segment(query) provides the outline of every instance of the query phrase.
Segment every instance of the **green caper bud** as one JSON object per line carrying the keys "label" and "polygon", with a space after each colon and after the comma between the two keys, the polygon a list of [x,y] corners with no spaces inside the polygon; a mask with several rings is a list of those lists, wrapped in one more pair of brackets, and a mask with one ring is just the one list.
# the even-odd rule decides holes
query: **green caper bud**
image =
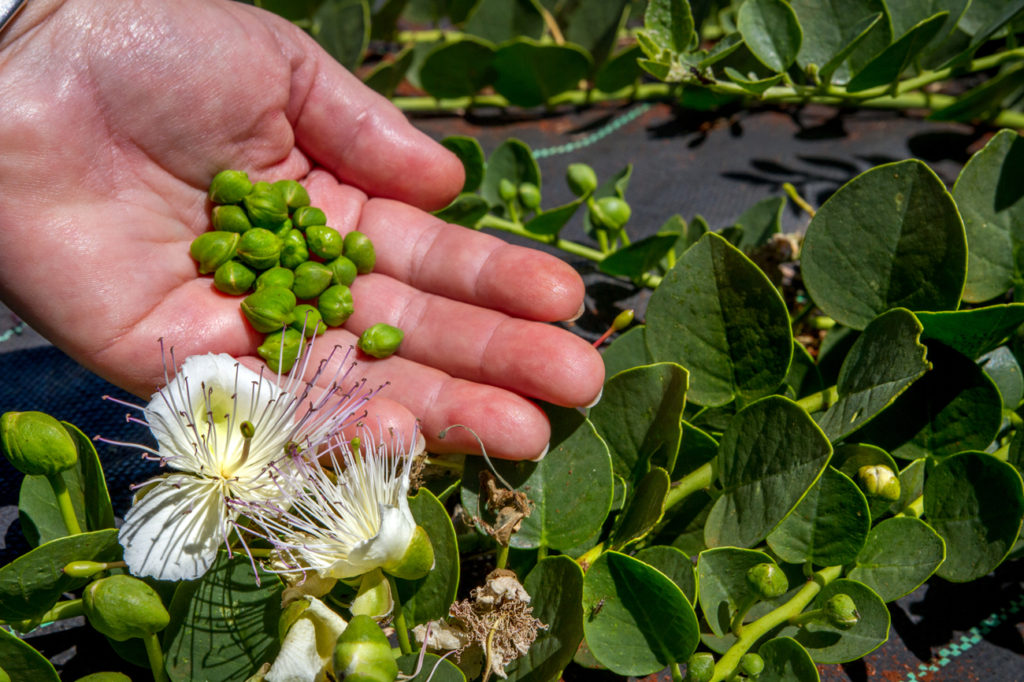
{"label": "green caper bud", "polygon": [[298,299],[307,300],[315,299],[331,284],[333,273],[331,269],[321,263],[313,261],[305,261],[295,268],[295,278],[293,286],[293,290]]}
{"label": "green caper bud", "polygon": [[252,227],[252,226],[245,212],[240,206],[234,205],[220,205],[213,208],[211,216],[212,225],[214,230],[230,232],[242,234]]}
{"label": "green caper bud", "polygon": [[12,412],[3,413],[0,419],[0,443],[7,458],[17,470],[27,475],[54,475],[74,466],[78,460],[77,446],[65,427],[53,417],[44,413],[35,411],[19,412]]}
{"label": "green caper bud", "polygon": [[239,202],[250,193],[253,187],[246,173],[238,170],[223,170],[215,175],[211,182],[209,190],[209,199],[216,204],[234,204]]}
{"label": "green caper bud", "polygon": [[373,618],[367,615],[358,615],[353,617],[338,639],[333,654],[334,669],[339,677],[349,682],[393,682],[398,676],[399,669],[388,640]]}
{"label": "green caper bud", "polygon": [[541,204],[541,194],[539,189],[534,183],[522,183],[518,189],[518,193],[519,199],[523,206],[529,209],[535,209]]}
{"label": "green caper bud", "polygon": [[900,498],[901,490],[900,480],[890,467],[883,465],[866,465],[859,468],[857,474],[857,479],[860,486],[868,496],[876,497],[894,502]]}
{"label": "green caper bud", "polygon": [[382,567],[386,573],[405,580],[416,580],[425,576],[433,569],[435,561],[433,548],[428,534],[422,526],[417,525],[402,558],[392,563]]}
{"label": "green caper bud", "polygon": [[252,287],[256,279],[255,273],[243,264],[232,260],[221,265],[214,273],[214,283],[217,289],[224,293],[232,295],[241,295],[247,293]]}
{"label": "green caper bud", "polygon": [[752,566],[746,573],[747,584],[758,597],[765,600],[774,599],[784,594],[788,589],[788,579],[782,570],[776,563],[764,562]]}
{"label": "green caper bud", "polygon": [[323,322],[330,327],[341,326],[351,315],[354,311],[354,305],[351,292],[346,285],[337,284],[329,287],[320,295],[317,301],[317,308],[321,314]]}
{"label": "green caper bud", "polygon": [[341,255],[343,247],[343,241],[341,235],[333,228],[322,225],[309,226],[306,230],[306,238],[309,250],[324,260],[330,260],[336,258]]}
{"label": "green caper bud", "polygon": [[385,358],[393,354],[398,348],[404,337],[404,332],[399,328],[383,323],[378,323],[365,330],[360,337],[356,346],[365,353],[377,358]]}
{"label": "green caper bud", "polygon": [[363,233],[358,231],[352,231],[345,235],[344,240],[344,255],[356,265],[358,274],[366,274],[372,271],[375,266],[375,249],[369,237]]}
{"label": "green caper bud", "polygon": [[64,566],[63,571],[66,575],[77,578],[88,578],[109,568],[108,563],[85,560],[78,560],[70,562]]}
{"label": "green caper bud", "polygon": [[296,296],[292,291],[282,287],[268,286],[249,295],[242,301],[241,306],[243,313],[256,331],[267,333],[277,331],[290,324],[294,319],[294,311],[296,304]]}
{"label": "green caper bud", "polygon": [[844,593],[837,593],[827,600],[823,608],[824,613],[830,624],[838,629],[847,630],[851,628],[858,623],[860,619],[860,615],[852,598],[848,595]]}
{"label": "green caper bud", "polygon": [[309,260],[309,251],[307,246],[306,239],[302,232],[296,229],[291,229],[283,239],[280,261],[282,266],[293,269],[299,266],[300,264]]}
{"label": "green caper bud", "polygon": [[284,239],[294,227],[293,223],[291,219],[287,219],[277,226],[270,229],[279,239]]}
{"label": "green caper bud", "polygon": [[282,240],[265,228],[252,228],[242,235],[238,243],[237,252],[238,257],[246,264],[258,270],[265,270],[277,264],[282,248]]}
{"label": "green caper bud", "polygon": [[317,308],[308,304],[302,304],[296,306],[294,313],[295,318],[290,327],[298,332],[304,332],[304,337],[309,338],[321,335],[326,331],[326,326],[322,321],[322,316]]}
{"label": "green caper bud", "polygon": [[599,198],[596,202],[589,204],[591,220],[599,227],[611,230],[617,230],[623,227],[631,217],[631,210],[628,204],[620,198],[613,196]]}
{"label": "green caper bud", "polygon": [[712,678],[714,674],[715,662],[713,655],[707,652],[698,652],[691,655],[687,662],[687,674],[683,682],[709,682]]}
{"label": "green caper bud", "polygon": [[509,203],[516,199],[517,193],[516,185],[510,180],[506,178],[502,178],[499,183],[498,192],[500,197],[504,202]]}
{"label": "green caper bud", "polygon": [[304,229],[314,225],[327,225],[327,219],[325,214],[322,209],[315,207],[306,206],[295,209],[292,218],[295,228]]}
{"label": "green caper bud", "polygon": [[98,631],[116,641],[123,641],[157,633],[168,625],[170,617],[157,592],[143,581],[127,575],[119,574],[93,581],[83,590],[83,609],[90,624]]}
{"label": "green caper bud", "polygon": [[326,263],[327,267],[333,272],[332,283],[337,284],[342,284],[349,287],[357,276],[357,270],[356,266],[350,259],[345,256],[340,256]]}
{"label": "green caper bud", "polygon": [[285,200],[287,206],[291,209],[308,206],[310,203],[310,199],[306,190],[298,181],[286,179],[273,183],[273,187],[278,191]]}
{"label": "green caper bud", "polygon": [[277,189],[268,183],[264,182],[258,182],[253,186],[252,190],[242,201],[250,220],[254,226],[270,228],[277,227],[289,217],[287,204],[285,199]]}
{"label": "green caper bud", "polygon": [[294,272],[286,267],[276,266],[265,271],[258,276],[255,282],[255,289],[259,290],[269,286],[275,286],[287,289],[291,289],[294,282]]}
{"label": "green caper bud", "polygon": [[194,239],[190,246],[190,255],[199,263],[199,273],[204,274],[214,272],[218,267],[232,258],[241,242],[240,235],[230,232],[206,232]]}
{"label": "green caper bud", "polygon": [[289,328],[266,335],[263,343],[257,349],[258,354],[265,360],[269,368],[276,373],[284,373],[289,371],[294,365],[302,351],[303,345],[303,334],[295,329]]}
{"label": "green caper bud", "polygon": [[573,163],[567,168],[566,177],[567,183],[571,191],[578,197],[584,197],[593,193],[596,189],[598,185],[597,177],[595,171],[589,165],[582,163]]}
{"label": "green caper bud", "polygon": [[765,665],[763,658],[756,653],[748,652],[742,656],[739,665],[740,670],[745,674],[752,677],[757,677],[763,672]]}

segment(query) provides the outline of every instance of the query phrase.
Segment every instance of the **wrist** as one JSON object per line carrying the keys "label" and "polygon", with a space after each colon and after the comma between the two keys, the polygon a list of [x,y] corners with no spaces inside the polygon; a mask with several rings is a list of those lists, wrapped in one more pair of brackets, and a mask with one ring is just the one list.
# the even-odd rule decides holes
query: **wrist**
{"label": "wrist", "polygon": [[[19,38],[41,24],[63,4],[65,0],[24,0],[20,7],[18,7],[8,23],[0,31],[0,60],[2,60],[4,51]],[[0,5],[18,4],[9,0],[0,0]]]}

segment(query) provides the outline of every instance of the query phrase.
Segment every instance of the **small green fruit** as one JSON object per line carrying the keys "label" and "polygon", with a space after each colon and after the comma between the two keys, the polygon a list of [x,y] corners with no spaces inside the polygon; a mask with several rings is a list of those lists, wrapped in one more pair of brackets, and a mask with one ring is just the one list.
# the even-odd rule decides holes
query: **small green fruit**
{"label": "small green fruit", "polygon": [[769,562],[763,562],[753,566],[746,572],[746,579],[749,587],[760,599],[769,600],[782,596],[789,589],[788,580],[785,574],[777,564]]}
{"label": "small green fruit", "polygon": [[294,313],[295,318],[291,325],[291,328],[304,334],[306,338],[322,335],[326,330],[326,326],[322,321],[322,317],[318,309],[311,305],[306,304],[296,305]]}
{"label": "small green fruit", "polygon": [[294,310],[296,306],[296,296],[292,291],[282,287],[268,286],[249,295],[241,302],[241,309],[255,330],[264,333],[275,332],[292,323],[294,319]]}
{"label": "small green fruit", "polygon": [[518,193],[519,199],[523,206],[529,209],[537,209],[541,202],[541,194],[539,189],[534,183],[522,183],[518,189]]}
{"label": "small green fruit", "polygon": [[78,460],[78,454],[75,442],[62,424],[51,416],[41,412],[12,412],[3,413],[0,419],[0,438],[5,456],[17,470],[27,475],[51,476],[74,466]]}
{"label": "small green fruit", "polygon": [[263,343],[257,349],[258,354],[264,359],[271,370],[276,373],[285,373],[291,370],[303,350],[304,340],[302,333],[291,328],[271,333],[266,336]]}
{"label": "small green fruit", "polygon": [[293,290],[298,299],[309,300],[317,298],[332,283],[333,271],[322,263],[311,261],[306,261],[297,266],[294,272],[295,276]]}
{"label": "small green fruit", "polygon": [[98,573],[108,569],[108,564],[101,562],[82,560],[73,561],[64,566],[63,571],[66,575],[77,578],[89,578]]}
{"label": "small green fruit", "polygon": [[866,465],[858,468],[857,479],[858,483],[868,496],[880,498],[884,500],[895,501],[900,498],[901,490],[900,480],[890,467],[883,465]]}
{"label": "small green fruit", "polygon": [[219,266],[214,275],[214,283],[217,289],[224,293],[232,295],[241,295],[247,293],[252,287],[256,279],[255,273],[250,269],[238,261],[229,261]]}
{"label": "small green fruit", "polygon": [[[238,257],[246,264],[258,270],[265,270],[277,264],[282,248],[282,242],[276,235],[267,229],[257,227],[249,230],[242,235],[238,243],[237,252]],[[228,234],[226,233],[211,233],[215,234]]]}
{"label": "small green fruit", "polygon": [[310,251],[325,260],[331,260],[341,255],[343,248],[343,240],[340,234],[333,228],[323,225],[314,225],[306,228],[306,240]]}
{"label": "small green fruit", "polygon": [[268,228],[275,228],[289,218],[287,202],[278,189],[266,182],[258,182],[253,186],[252,191],[241,200],[253,226]]}
{"label": "small green fruit", "polygon": [[223,170],[215,175],[211,182],[209,190],[209,199],[216,204],[235,204],[243,200],[245,196],[249,194],[253,187],[246,173],[238,170]]}
{"label": "small green fruit", "polygon": [[83,592],[83,609],[91,625],[101,633],[117,641],[138,638],[157,633],[168,625],[170,617],[157,592],[142,580],[126,575],[114,575],[91,582]]}
{"label": "small green fruit", "polygon": [[280,260],[281,265],[286,268],[296,269],[301,263],[309,261],[309,251],[307,245],[306,239],[302,232],[296,229],[291,229],[283,239]]}
{"label": "small green fruit", "polygon": [[596,189],[598,185],[597,177],[595,172],[589,165],[581,163],[572,163],[567,169],[566,177],[567,183],[571,191],[578,197],[584,197],[593,193]]}
{"label": "small green fruit", "polygon": [[332,279],[332,283],[350,286],[355,279],[358,273],[357,267],[350,259],[345,256],[340,256],[326,263],[333,273]]}
{"label": "small green fruit", "polygon": [[359,615],[353,618],[339,638],[333,653],[334,670],[336,675],[347,682],[394,682],[398,675],[399,670],[388,639],[371,616]]}
{"label": "small green fruit", "polygon": [[592,222],[599,227],[610,230],[617,230],[622,228],[629,220],[631,216],[631,209],[625,201],[615,196],[601,198],[589,205],[590,209],[590,215]]}
{"label": "small green fruit", "polygon": [[848,630],[857,624],[860,619],[860,615],[856,608],[856,604],[850,596],[844,593],[837,593],[827,600],[824,606],[824,613],[830,624],[841,630]]}
{"label": "small green fruit", "polygon": [[500,181],[498,190],[499,196],[505,203],[509,203],[515,200],[517,196],[517,189],[515,184],[507,178],[502,178]]}
{"label": "small green fruit", "polygon": [[687,674],[683,682],[709,682],[712,678],[714,674],[715,660],[712,654],[707,652],[694,653],[687,661]]}
{"label": "small green fruit", "polygon": [[311,226],[318,225],[327,225],[327,219],[325,214],[322,209],[315,207],[306,206],[295,209],[292,215],[292,220],[295,227],[303,230]]}
{"label": "small green fruit", "polygon": [[244,210],[240,207],[236,205],[222,205],[213,207],[211,219],[214,230],[230,232],[241,234],[251,228],[252,226]]}
{"label": "small green fruit", "polygon": [[203,233],[193,240],[190,246],[190,255],[199,263],[199,272],[204,275],[213,272],[224,263],[234,257],[241,240],[240,235],[231,232],[215,231]]}
{"label": "small green fruit", "polygon": [[277,266],[267,270],[258,276],[255,282],[255,287],[257,291],[269,286],[275,286],[287,289],[291,289],[294,282],[294,272],[286,267]]}
{"label": "small green fruit", "polygon": [[404,337],[404,332],[399,328],[383,323],[378,323],[365,330],[360,337],[356,346],[365,353],[377,358],[386,358],[393,354],[398,348]]}
{"label": "small green fruit", "polygon": [[302,207],[309,206],[310,202],[309,196],[306,190],[298,181],[287,179],[275,182],[272,186],[280,193],[289,209],[295,209]]}
{"label": "small green fruit", "polygon": [[320,295],[317,301],[317,308],[321,314],[324,323],[330,327],[337,327],[343,325],[355,310],[351,292],[346,285],[337,284],[329,287]]}
{"label": "small green fruit", "polygon": [[765,665],[763,658],[759,655],[755,653],[746,653],[741,658],[739,666],[743,673],[752,677],[757,677],[763,672]]}
{"label": "small green fruit", "polygon": [[404,580],[416,580],[427,575],[434,566],[434,553],[430,539],[425,529],[417,525],[410,543],[401,559],[396,563],[382,567],[385,572]]}
{"label": "small green fruit", "polygon": [[375,249],[369,237],[363,233],[358,231],[352,231],[345,235],[343,242],[343,254],[356,265],[358,274],[366,274],[372,271],[375,266]]}

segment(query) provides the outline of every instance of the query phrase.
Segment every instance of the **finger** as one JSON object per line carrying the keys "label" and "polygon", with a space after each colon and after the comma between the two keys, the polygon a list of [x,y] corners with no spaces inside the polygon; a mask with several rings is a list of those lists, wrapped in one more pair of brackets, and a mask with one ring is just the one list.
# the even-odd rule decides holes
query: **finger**
{"label": "finger", "polygon": [[599,393],[604,377],[603,363],[599,354],[590,344],[569,332],[547,324],[522,320],[493,311],[422,292],[383,275],[373,273],[357,278],[351,287],[356,310],[344,326],[356,335],[376,323],[383,322],[403,329],[405,336],[398,351],[400,356],[421,364],[434,366],[450,375],[475,382],[499,386],[530,397],[565,406],[588,405]]}
{"label": "finger", "polygon": [[310,156],[340,179],[363,190],[372,196],[389,197],[430,210],[443,207],[461,190],[464,177],[462,165],[454,155],[410,124],[403,114],[385,98],[368,88],[307,36],[297,30],[289,32],[297,52],[297,66],[293,72],[293,95],[288,107],[298,145]]}

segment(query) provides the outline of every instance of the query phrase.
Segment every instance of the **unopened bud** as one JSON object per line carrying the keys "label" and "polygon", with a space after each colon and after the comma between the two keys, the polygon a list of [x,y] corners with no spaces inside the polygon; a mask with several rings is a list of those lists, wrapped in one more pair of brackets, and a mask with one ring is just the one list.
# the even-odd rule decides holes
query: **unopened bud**
{"label": "unopened bud", "polygon": [[209,190],[209,199],[215,204],[234,204],[240,202],[252,189],[252,184],[244,171],[234,170],[225,170],[216,174],[212,180]]}
{"label": "unopened bud", "polygon": [[215,231],[203,233],[193,240],[190,246],[190,255],[198,262],[200,274],[206,274],[213,272],[224,263],[230,260],[235,254],[240,241],[240,235],[232,232]]}
{"label": "unopened bud", "polygon": [[763,658],[759,655],[755,653],[746,653],[741,658],[739,666],[740,670],[745,674],[752,677],[757,677],[763,672],[765,665]]}
{"label": "unopened bud", "polygon": [[296,209],[292,215],[292,219],[295,227],[304,230],[309,227],[315,225],[326,225],[327,221],[326,216],[322,209],[315,207],[305,206]]}
{"label": "unopened bud", "polygon": [[399,328],[383,323],[378,323],[365,330],[360,337],[356,346],[365,353],[377,358],[385,358],[393,354],[398,348],[404,337],[404,332]]}
{"label": "unopened bud", "polygon": [[426,576],[433,567],[435,562],[434,553],[429,536],[422,526],[417,525],[409,544],[401,559],[393,564],[382,567],[384,571],[398,578],[406,580],[415,580]]}
{"label": "unopened bud", "polygon": [[343,242],[344,246],[343,251],[344,255],[356,265],[358,274],[366,274],[372,271],[375,266],[375,249],[369,237],[363,233],[358,231],[352,231],[345,235]]}
{"label": "unopened bud", "polygon": [[281,287],[287,289],[291,289],[294,282],[294,272],[286,267],[276,266],[265,271],[258,276],[255,283],[256,291],[270,286]]}
{"label": "unopened bud", "polygon": [[257,348],[257,352],[264,360],[272,371],[276,373],[285,373],[291,370],[303,349],[303,334],[295,329],[289,328],[266,335],[264,342]]}
{"label": "unopened bud", "polygon": [[251,228],[252,226],[245,212],[240,206],[233,205],[225,205],[215,206],[212,211],[211,220],[214,230],[230,232],[241,234]]}
{"label": "unopened bud", "polygon": [[631,216],[631,210],[628,204],[620,198],[613,196],[601,198],[589,205],[591,219],[597,226],[610,230],[617,230],[623,227],[629,220]]}
{"label": "unopened bud", "polygon": [[574,163],[569,165],[566,175],[567,183],[571,191],[578,197],[584,197],[589,195],[596,190],[598,183],[596,174],[591,166],[583,163]]}
{"label": "unopened bud", "polygon": [[294,309],[296,305],[296,297],[292,291],[280,287],[268,286],[247,296],[241,303],[241,309],[253,328],[260,332],[267,333],[279,330],[283,327],[289,325],[294,319]]}
{"label": "unopened bud", "polygon": [[504,202],[509,203],[516,199],[517,193],[517,189],[514,183],[510,180],[506,178],[502,178],[499,183],[499,196]]}
{"label": "unopened bud", "polygon": [[291,328],[304,334],[306,338],[322,335],[326,330],[326,326],[322,321],[322,317],[318,309],[311,305],[305,304],[297,305],[294,311],[294,320],[291,325]]}
{"label": "unopened bud", "polygon": [[308,261],[310,256],[306,239],[302,232],[296,229],[292,229],[283,237],[280,259],[280,265],[286,268],[294,269],[304,262]]}
{"label": "unopened bud", "polygon": [[398,667],[388,639],[372,617],[357,614],[350,622],[339,638],[335,647],[333,656],[334,670],[339,679],[343,679],[347,682],[394,682],[398,675]]}
{"label": "unopened bud", "polygon": [[256,274],[242,263],[231,260],[218,267],[214,274],[214,283],[217,289],[224,293],[231,295],[241,295],[247,293],[252,287],[256,279]]}
{"label": "unopened bud", "polygon": [[0,418],[0,438],[5,456],[17,470],[27,475],[51,476],[70,468],[77,464],[78,456],[76,444],[63,425],[53,417],[41,412],[30,411],[28,412],[6,412]]}
{"label": "unopened bud", "polygon": [[333,271],[322,263],[310,260],[302,263],[296,267],[294,272],[295,276],[292,289],[299,300],[311,300],[317,298],[331,283],[333,276]]}
{"label": "unopened bud", "polygon": [[108,563],[84,560],[78,561],[73,561],[64,566],[63,571],[67,576],[78,578],[88,578],[107,569]]}
{"label": "unopened bud", "polygon": [[777,564],[769,562],[765,562],[752,566],[746,573],[747,584],[758,597],[764,600],[770,600],[782,596],[789,589],[788,580],[785,574]]}
{"label": "unopened bud", "polygon": [[349,288],[344,285],[339,284],[328,287],[317,299],[317,308],[321,315],[323,322],[330,327],[335,327],[343,325],[354,311],[354,302]]}
{"label": "unopened bud", "polygon": [[114,575],[91,582],[83,591],[83,609],[91,625],[101,633],[117,641],[143,637],[163,630],[169,624],[170,616],[156,591],[143,581],[127,575]]}
{"label": "unopened bud", "polygon": [[334,228],[323,225],[317,225],[306,228],[306,239],[309,250],[324,260],[330,260],[336,258],[342,254],[343,246],[343,240],[340,234]]}
{"label": "unopened bud", "polygon": [[628,327],[633,322],[635,315],[635,311],[632,309],[628,309],[619,313],[614,319],[612,325],[613,331],[618,332]]}
{"label": "unopened bud", "polygon": [[687,673],[684,682],[709,682],[712,678],[714,674],[715,660],[712,654],[707,652],[694,653],[687,661]]}
{"label": "unopened bud", "polygon": [[860,619],[860,615],[852,598],[848,595],[844,593],[837,593],[827,600],[824,609],[824,613],[830,624],[839,629],[844,630],[848,630],[858,623]]}
{"label": "unopened bud", "polygon": [[276,182],[272,185],[284,199],[288,208],[294,209],[310,205],[310,199],[306,190],[299,182],[289,179],[284,179]]}
{"label": "unopened bud", "polygon": [[242,201],[251,222],[254,226],[266,228],[275,228],[289,218],[287,202],[278,189],[265,182],[259,182],[254,185],[252,190]]}
{"label": "unopened bud", "polygon": [[332,270],[332,283],[350,286],[355,279],[358,273],[356,265],[350,259],[345,256],[340,256],[325,264]]}
{"label": "unopened bud", "polygon": [[541,194],[539,189],[534,183],[522,183],[518,189],[518,193],[519,199],[523,206],[529,209],[534,209],[538,208],[541,202]]}
{"label": "unopened bud", "polygon": [[[237,249],[237,255],[246,264],[258,270],[265,270],[276,265],[280,256],[282,248],[282,240],[270,230],[256,227],[249,230],[239,238]],[[230,234],[213,232],[209,234]]]}
{"label": "unopened bud", "polygon": [[901,490],[900,480],[890,467],[884,465],[868,465],[860,467],[857,474],[858,483],[867,495],[891,501],[895,501],[900,498]]}

